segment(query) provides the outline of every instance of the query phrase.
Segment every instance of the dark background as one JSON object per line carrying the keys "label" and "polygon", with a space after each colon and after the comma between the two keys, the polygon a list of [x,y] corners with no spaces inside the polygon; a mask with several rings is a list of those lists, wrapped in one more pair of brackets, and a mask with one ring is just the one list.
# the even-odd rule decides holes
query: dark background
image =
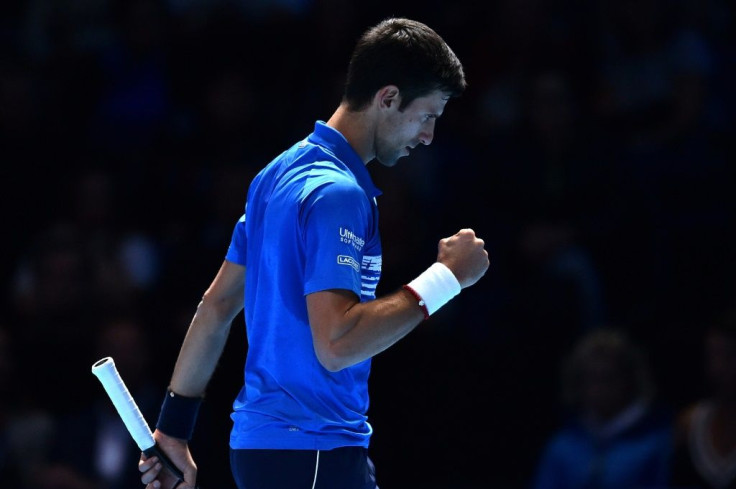
{"label": "dark background", "polygon": [[[382,488],[521,487],[527,485],[544,442],[560,422],[558,371],[560,360],[586,331],[603,326],[619,326],[645,347],[654,370],[660,401],[678,410],[704,393],[700,347],[705,326],[736,300],[734,246],[734,87],[736,83],[734,7],[724,0],[512,0],[481,2],[344,1],[33,0],[3,2],[0,12],[0,154],[3,188],[3,317],[0,324],[11,336],[18,382],[14,396],[0,402],[48,413],[56,423],[104,396],[88,368],[103,354],[96,342],[100,325],[119,316],[131,317],[144,330],[148,382],[163,393],[190,317],[223,259],[235,221],[241,214],[250,178],[273,157],[310,132],[316,119],[326,120],[337,106],[350,51],[363,29],[392,14],[426,22],[444,37],[464,64],[469,85],[463,97],[450,102],[437,125],[434,143],[389,169],[368,165],[379,188],[385,263],[379,293],[389,293],[424,270],[435,258],[437,240],[470,226],[485,240],[492,261],[488,273],[405,339],[373,360],[371,418],[375,431],[371,450]],[[204,487],[230,487],[227,453],[228,409],[241,381],[245,341],[239,317],[210,388],[193,448]]]}

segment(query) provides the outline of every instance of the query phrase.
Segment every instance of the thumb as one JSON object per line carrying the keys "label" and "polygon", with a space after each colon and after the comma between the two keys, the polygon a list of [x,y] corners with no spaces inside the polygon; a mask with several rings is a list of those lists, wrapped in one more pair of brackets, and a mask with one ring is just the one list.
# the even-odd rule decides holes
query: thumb
{"label": "thumb", "polygon": [[183,479],[178,482],[178,486],[175,486],[176,489],[198,489],[196,485],[196,470],[190,467],[186,467],[183,471]]}

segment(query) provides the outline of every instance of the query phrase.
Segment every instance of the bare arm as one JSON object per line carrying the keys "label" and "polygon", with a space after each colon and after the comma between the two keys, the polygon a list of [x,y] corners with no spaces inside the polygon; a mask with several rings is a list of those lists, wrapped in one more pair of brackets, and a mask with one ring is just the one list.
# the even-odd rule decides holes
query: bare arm
{"label": "bare arm", "polygon": [[[370,302],[361,303],[354,293],[344,290],[328,290],[307,295],[308,312],[316,355],[323,366],[330,371],[337,371],[369,358],[383,351],[411,332],[425,317],[416,300],[408,291],[402,290]],[[485,272],[489,265],[488,255],[484,248],[484,242],[477,238],[472,230],[462,230],[454,236],[441,240],[439,246],[438,261],[448,266],[463,287],[472,286]]]}
{"label": "bare arm", "polygon": [[337,289],[313,293],[307,296],[307,303],[315,350],[319,360],[325,368],[331,371],[337,371],[371,357],[388,348],[415,328],[423,319],[424,315],[415,298],[407,291],[402,290],[371,302],[361,303],[351,291]]}
{"label": "bare arm", "polygon": [[[224,261],[216,276],[199,304],[183,343],[175,366],[170,385],[172,391],[185,397],[202,397],[226,343],[232,321],[243,308],[244,294],[245,268],[232,262]],[[168,436],[159,430],[155,430],[154,437],[158,445],[184,474],[184,485],[178,485],[178,489],[189,489],[195,486],[197,469],[188,447],[187,441]],[[148,489],[167,488],[171,487],[178,481],[167,471],[162,469],[162,465],[156,457],[149,458],[142,454],[139,464],[141,479]]]}
{"label": "bare arm", "polygon": [[170,385],[171,390],[183,396],[198,397],[202,396],[221,355],[229,333],[231,324],[236,315],[243,309],[245,272],[245,268],[231,262],[225,261],[199,304],[183,343],[175,366]]}

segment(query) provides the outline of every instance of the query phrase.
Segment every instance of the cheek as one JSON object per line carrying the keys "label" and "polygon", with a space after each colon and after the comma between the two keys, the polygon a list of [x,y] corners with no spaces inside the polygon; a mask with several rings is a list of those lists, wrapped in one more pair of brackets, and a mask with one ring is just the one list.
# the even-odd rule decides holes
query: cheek
{"label": "cheek", "polygon": [[393,145],[393,139],[395,135],[395,132],[392,127],[387,127],[379,133],[376,146],[379,152],[384,149]]}
{"label": "cheek", "polygon": [[412,122],[403,125],[397,129],[394,136],[397,141],[401,143],[402,146],[412,144],[418,139],[421,132],[421,124]]}
{"label": "cheek", "polygon": [[393,117],[388,120],[386,124],[380,126],[381,139],[385,140],[389,140],[393,138],[397,132],[401,131],[401,120],[397,117]]}
{"label": "cheek", "polygon": [[407,132],[407,125],[397,125],[392,128],[385,135],[385,140],[388,146],[395,147],[402,147],[408,145],[413,136]]}

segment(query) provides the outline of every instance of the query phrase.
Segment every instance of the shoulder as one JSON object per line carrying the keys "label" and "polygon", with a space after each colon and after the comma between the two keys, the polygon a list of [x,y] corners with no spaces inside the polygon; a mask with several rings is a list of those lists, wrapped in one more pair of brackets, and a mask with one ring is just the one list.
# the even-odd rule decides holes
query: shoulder
{"label": "shoulder", "polygon": [[359,223],[369,224],[373,214],[370,200],[365,192],[355,180],[349,172],[342,172],[331,163],[317,162],[310,166],[309,174],[300,187],[298,199],[299,203],[298,213],[301,225],[309,228],[316,218],[320,222],[320,226],[329,224],[340,225],[349,222],[353,225]]}
{"label": "shoulder", "polygon": [[302,196],[303,200],[336,200],[340,202],[367,199],[365,192],[357,182],[354,176],[337,162],[329,161],[318,161],[311,164],[306,176],[303,195]]}

